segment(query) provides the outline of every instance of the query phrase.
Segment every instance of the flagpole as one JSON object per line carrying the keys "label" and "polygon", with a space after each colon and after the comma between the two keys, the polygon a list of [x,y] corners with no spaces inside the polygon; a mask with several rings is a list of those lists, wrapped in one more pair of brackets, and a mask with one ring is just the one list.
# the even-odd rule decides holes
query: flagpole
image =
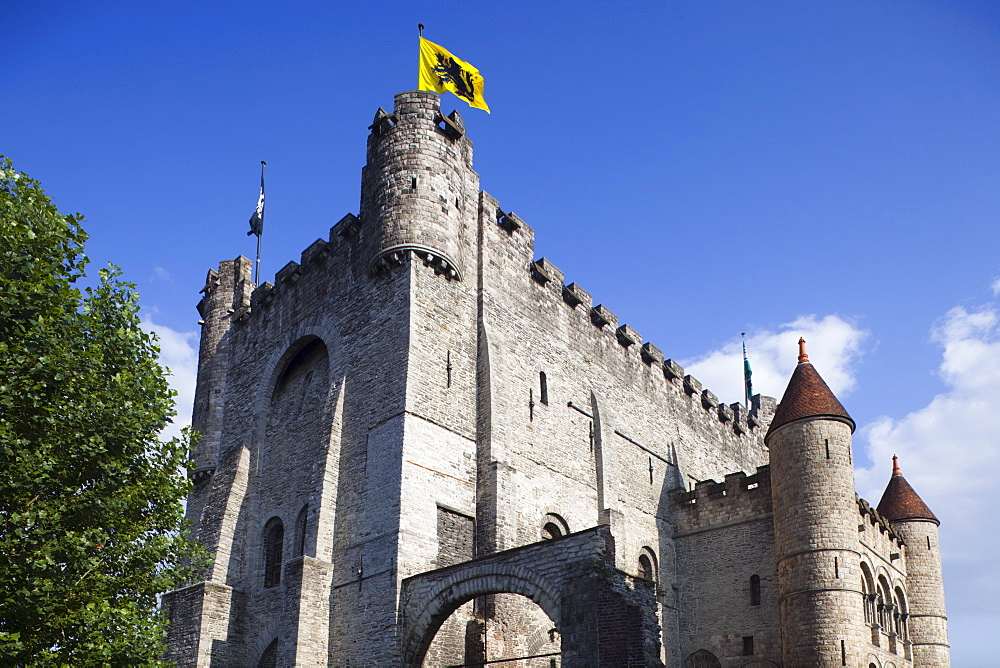
{"label": "flagpole", "polygon": [[259,276],[261,257],[261,239],[263,230],[264,216],[264,175],[266,162],[261,160],[261,183],[258,204],[250,220],[250,231],[246,234],[250,235],[252,234],[257,237],[256,260],[254,264],[253,281],[256,286],[259,282]]}
{"label": "flagpole", "polygon": [[261,258],[261,236],[257,234],[256,258],[254,276],[253,281],[255,286],[259,284],[259,275]]}

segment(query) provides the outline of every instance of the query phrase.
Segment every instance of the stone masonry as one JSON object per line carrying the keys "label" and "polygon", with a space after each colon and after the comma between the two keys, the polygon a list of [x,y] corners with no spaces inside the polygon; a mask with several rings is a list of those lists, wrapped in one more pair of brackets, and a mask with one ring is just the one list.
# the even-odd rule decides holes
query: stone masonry
{"label": "stone masonry", "polygon": [[480,188],[464,123],[456,111],[443,116],[436,93],[413,91],[397,94],[392,112],[379,109],[370,128],[359,213],[347,215],[266,283],[253,285],[247,258],[225,261],[209,273],[199,308],[203,323],[193,426],[203,435],[195,448],[188,512],[196,536],[215,557],[201,579],[164,597],[171,621],[168,658],[183,666],[410,666],[425,665],[618,666],[840,666],[889,668],[947,664],[947,637],[936,523],[878,512],[854,494],[850,419],[805,361],[799,365],[780,406],[768,396],[729,406],[557,268],[536,254],[531,226]]}

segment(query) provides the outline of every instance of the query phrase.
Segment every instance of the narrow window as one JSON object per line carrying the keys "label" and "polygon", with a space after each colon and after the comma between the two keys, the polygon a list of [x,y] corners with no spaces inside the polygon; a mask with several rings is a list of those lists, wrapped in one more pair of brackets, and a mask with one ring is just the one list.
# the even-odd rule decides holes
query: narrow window
{"label": "narrow window", "polygon": [[754,640],[753,636],[748,636],[746,637],[742,637],[743,647],[742,656],[750,656],[754,655]]}
{"label": "narrow window", "polygon": [[927,545],[927,549],[930,550],[931,550],[931,545],[929,536],[926,536]]}
{"label": "narrow window", "polygon": [[850,442],[847,445],[848,454],[849,460],[849,464],[853,465],[852,448],[852,446]]}
{"label": "narrow window", "polygon": [[653,570],[651,562],[648,556],[642,553],[639,558],[639,563],[638,574],[641,579],[652,580],[653,578]]}
{"label": "narrow window", "polygon": [[264,588],[276,587],[280,582],[281,569],[283,558],[282,552],[284,535],[282,522],[277,518],[272,518],[265,527],[263,535],[264,563]]}
{"label": "narrow window", "polygon": [[649,581],[655,583],[657,576],[657,560],[654,552],[650,547],[645,546],[641,549],[638,561],[637,575],[641,578]]}
{"label": "narrow window", "polygon": [[825,439],[825,440],[826,459],[831,459],[828,439]]}
{"label": "narrow window", "polygon": [[757,606],[761,604],[761,600],[760,577],[756,574],[751,576],[750,581],[750,590],[751,606]]}
{"label": "narrow window", "polygon": [[835,578],[839,578],[840,577],[839,572],[839,562],[837,557],[834,557],[834,562]]}
{"label": "narrow window", "polygon": [[529,388],[529,421],[533,421],[534,410],[535,404],[533,396],[533,388]]}
{"label": "narrow window", "polygon": [[540,390],[540,402],[545,405],[549,405],[548,396],[547,380],[545,372],[539,372]]}
{"label": "narrow window", "polygon": [[295,533],[294,556],[303,556],[305,553],[305,547],[307,528],[308,505],[304,505],[296,520]]}
{"label": "narrow window", "polygon": [[654,470],[651,457],[648,457],[649,463],[649,480],[650,484],[653,484],[654,480]]}
{"label": "narrow window", "polygon": [[841,647],[842,661],[841,666],[847,666],[846,651],[846,644],[844,640],[841,640]]}
{"label": "narrow window", "polygon": [[415,190],[417,187],[417,178],[415,177],[411,177],[411,189]]}

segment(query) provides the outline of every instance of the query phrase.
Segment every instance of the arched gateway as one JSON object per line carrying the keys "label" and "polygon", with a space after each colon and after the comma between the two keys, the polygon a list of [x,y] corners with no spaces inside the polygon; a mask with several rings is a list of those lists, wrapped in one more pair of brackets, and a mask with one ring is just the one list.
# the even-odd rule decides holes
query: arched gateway
{"label": "arched gateway", "polygon": [[654,590],[644,582],[636,583],[614,568],[614,541],[608,526],[599,526],[559,538],[516,548],[414,576],[403,580],[401,595],[401,614],[403,618],[403,657],[406,666],[420,666],[429,646],[441,624],[461,605],[480,596],[501,593],[519,594],[537,603],[556,625],[562,637],[562,667],[608,665],[659,666],[659,631]]}

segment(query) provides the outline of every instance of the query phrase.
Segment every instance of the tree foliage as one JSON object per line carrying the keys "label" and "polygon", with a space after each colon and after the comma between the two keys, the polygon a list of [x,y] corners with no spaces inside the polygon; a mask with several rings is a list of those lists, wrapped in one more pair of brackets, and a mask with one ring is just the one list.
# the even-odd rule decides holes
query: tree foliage
{"label": "tree foliage", "polygon": [[172,588],[194,556],[194,548],[183,536],[181,502],[189,487],[181,471],[189,448],[181,440],[161,441],[158,435],[173,414],[173,394],[160,367],[154,337],[140,328],[135,287],[119,278],[118,268],[101,269],[95,286],[81,289],[87,263],[81,215],[61,215],[36,181],[14,170],[10,160],[0,156],[0,553],[0,665],[155,665],[162,654],[166,623],[157,609],[158,595]]}

